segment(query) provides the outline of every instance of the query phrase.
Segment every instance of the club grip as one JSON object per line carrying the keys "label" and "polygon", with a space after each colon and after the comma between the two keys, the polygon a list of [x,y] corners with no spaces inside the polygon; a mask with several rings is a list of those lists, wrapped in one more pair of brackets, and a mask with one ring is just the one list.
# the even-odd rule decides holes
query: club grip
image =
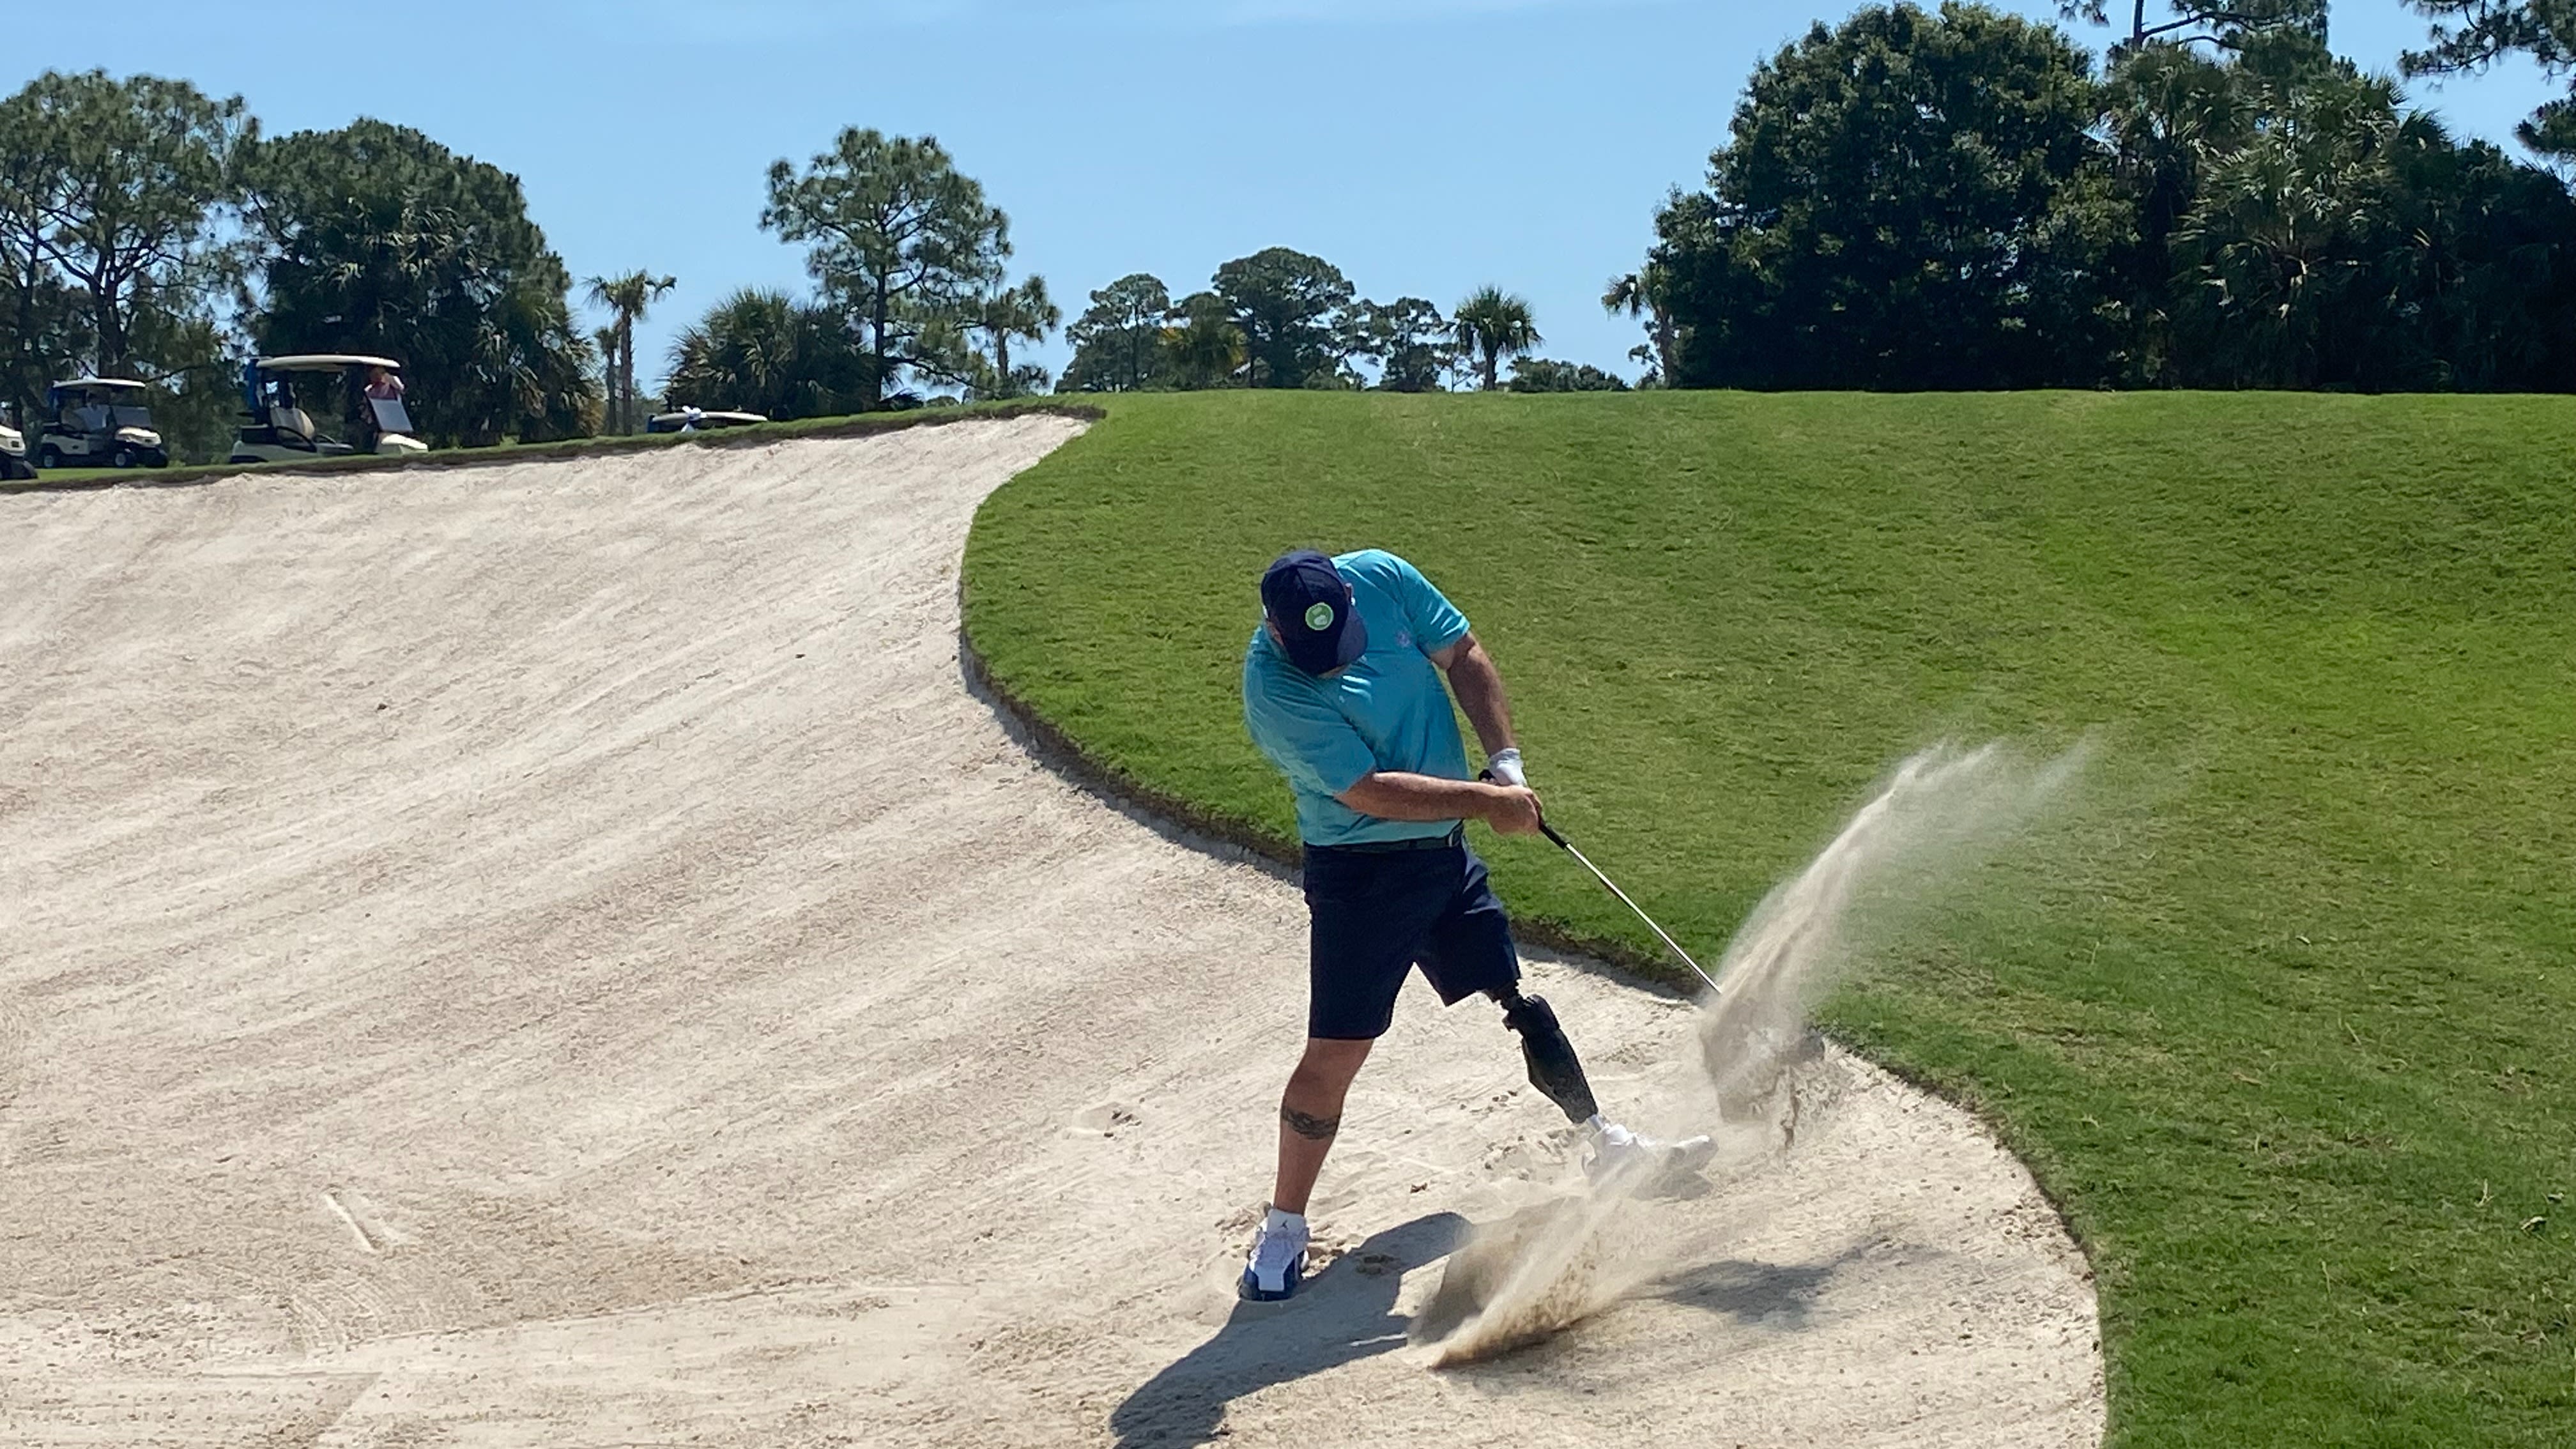
{"label": "club grip", "polygon": [[[1542,811],[1540,816],[1539,827],[1541,832],[1547,839],[1560,848],[1571,852],[1572,848],[1565,838],[1546,822]],[[1477,778],[1479,782],[1494,783],[1496,778],[1490,769],[1479,770]]]}

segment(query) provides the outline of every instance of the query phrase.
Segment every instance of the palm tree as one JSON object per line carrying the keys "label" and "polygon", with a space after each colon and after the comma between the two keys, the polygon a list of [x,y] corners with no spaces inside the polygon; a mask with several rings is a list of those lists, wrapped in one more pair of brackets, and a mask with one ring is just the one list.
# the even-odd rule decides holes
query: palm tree
{"label": "palm tree", "polygon": [[1231,320],[1224,302],[1212,293],[1200,292],[1174,304],[1167,316],[1178,325],[1161,329],[1161,344],[1183,390],[1228,386],[1248,361],[1248,346],[1242,330]]}
{"label": "palm tree", "polygon": [[586,279],[589,301],[611,310],[615,346],[606,359],[610,398],[609,431],[626,434],[635,430],[633,327],[652,304],[676,286],[676,278],[638,271],[611,277],[594,276]]}
{"label": "palm tree", "polygon": [[1496,390],[1501,359],[1527,355],[1545,340],[1537,331],[1528,301],[1488,285],[1474,293],[1453,311],[1453,325],[1460,349],[1475,359],[1483,390]]}
{"label": "palm tree", "polygon": [[2335,349],[2337,320],[2386,312],[2390,302],[2365,296],[2373,240],[2387,235],[2383,199],[2393,190],[2390,151],[2403,129],[2393,83],[2372,76],[2314,87],[2297,98],[2290,112],[2239,151],[2209,166],[2198,201],[2174,233],[2185,279],[2193,283],[2186,308],[2208,331],[2201,353],[2229,386],[2315,388]]}
{"label": "palm tree", "polygon": [[673,406],[750,410],[777,419],[843,415],[867,410],[878,398],[870,359],[842,315],[831,308],[800,303],[782,292],[745,288],[719,301],[697,322],[683,328],[671,348],[668,401]]}
{"label": "palm tree", "polygon": [[593,340],[601,360],[603,405],[600,431],[610,433],[620,432],[615,415],[618,386],[619,332],[614,324],[596,328],[593,333]]}
{"label": "palm tree", "polygon": [[1013,371],[1009,355],[1010,342],[1017,339],[1040,344],[1061,321],[1061,311],[1050,299],[1042,276],[1031,276],[1021,286],[992,293],[980,300],[969,327],[986,335],[991,341],[993,378],[990,385],[978,389],[984,396],[999,398],[1018,396],[1045,385],[1046,370],[1032,366]]}
{"label": "palm tree", "polygon": [[1605,311],[1615,316],[1623,312],[1632,319],[1649,313],[1657,375],[1669,386],[1674,374],[1675,329],[1665,302],[1666,275],[1660,264],[1650,261],[1638,271],[1612,278],[1601,299]]}

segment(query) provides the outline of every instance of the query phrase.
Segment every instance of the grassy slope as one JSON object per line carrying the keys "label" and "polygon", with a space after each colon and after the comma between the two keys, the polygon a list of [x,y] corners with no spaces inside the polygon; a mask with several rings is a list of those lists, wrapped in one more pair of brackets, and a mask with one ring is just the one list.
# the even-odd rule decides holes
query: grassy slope
{"label": "grassy slope", "polygon": [[[987,504],[967,554],[967,627],[998,679],[1117,772],[1262,832],[1289,834],[1286,793],[1241,733],[1235,685],[1259,567],[1284,546],[1384,544],[1415,559],[1462,604],[1502,661],[1550,815],[1689,942],[1715,944],[1774,880],[1798,867],[1889,762],[1931,739],[2000,733],[2055,743],[2099,726],[2102,750],[2077,811],[1916,920],[1827,1010],[1838,1036],[1979,1108],[2033,1164],[2101,1268],[2115,1440],[2128,1445],[2567,1443],[2576,1430],[2576,1177],[2576,927],[2567,803],[2576,790],[2576,405],[2547,399],[2377,399],[2236,395],[1382,397],[1233,395],[1117,400],[1108,420]],[[1582,934],[1652,944],[1595,885],[1544,848],[1486,838],[1507,900]]]}

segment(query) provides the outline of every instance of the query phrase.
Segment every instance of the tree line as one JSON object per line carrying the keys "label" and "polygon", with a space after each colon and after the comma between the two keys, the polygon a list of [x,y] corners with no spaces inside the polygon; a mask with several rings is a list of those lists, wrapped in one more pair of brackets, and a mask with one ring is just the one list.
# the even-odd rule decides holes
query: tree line
{"label": "tree line", "polygon": [[[1702,188],[1668,196],[1643,263],[1604,288],[1602,306],[1641,321],[1643,386],[1785,388],[2242,387],[2576,390],[2576,203],[2559,173],[2457,137],[2327,48],[2325,0],[2065,0],[2063,19],[2113,27],[2102,64],[2064,29],[1957,0],[1930,11],[1906,0],[1819,24],[1755,68]],[[1042,276],[1013,277],[1009,218],[937,142],[852,127],[804,164],[773,163],[758,225],[806,254],[810,296],[753,288],[722,299],[678,334],[660,399],[639,395],[634,326],[676,281],[646,270],[581,279],[608,326],[577,323],[569,271],[530,216],[516,176],[379,120],[269,137],[243,105],[177,80],[43,74],[0,103],[0,398],[29,420],[49,381],[87,370],[147,381],[174,453],[216,454],[235,420],[239,357],[276,351],[382,353],[405,362],[414,424],[443,446],[636,430],[654,407],[740,408],[786,419],[1034,393],[1219,388],[1600,390],[1629,386],[1601,368],[1538,356],[1543,340],[1527,300],[1487,286],[1446,310],[1419,296],[1373,301],[1324,258],[1278,246],[1227,261],[1185,296],[1144,272],[1102,286],[1069,324]],[[2409,74],[2473,72],[2515,53],[2560,76],[2576,70],[2576,8],[2501,0],[2408,0],[2437,23]],[[2576,158],[2576,99],[2543,106],[2518,134],[2545,157]],[[1061,326],[1073,352],[1060,378],[1028,357]]]}
{"label": "tree line", "polygon": [[368,119],[334,130],[267,136],[239,97],[212,98],[184,80],[49,72],[0,102],[0,398],[22,422],[35,419],[49,383],[84,373],[132,377],[152,387],[156,419],[176,455],[219,457],[238,418],[238,372],[244,356],[287,352],[383,354],[403,362],[416,431],[439,446],[474,446],[636,430],[652,406],[695,404],[797,417],[917,404],[932,392],[1001,397],[1044,387],[1045,370],[1011,359],[1013,344],[1044,340],[1061,321],[1041,279],[1007,280],[1008,219],[930,138],[907,141],[853,128],[804,169],[776,163],[760,225],[806,250],[819,295],[807,302],[752,292],[727,299],[681,335],[663,400],[639,394],[633,327],[676,281],[647,271],[586,278],[587,297],[612,319],[587,335],[574,316],[572,276],[530,216],[518,178],[408,128]]}
{"label": "tree line", "polygon": [[238,97],[214,99],[185,81],[91,73],[42,75],[0,104],[0,397],[28,419],[49,382],[76,371],[132,376],[155,387],[158,418],[175,450],[203,457],[221,451],[237,412],[237,355],[244,350],[391,353],[408,365],[422,431],[448,444],[573,435],[597,425],[592,348],[575,326],[566,295],[571,278],[529,218],[517,179],[408,129],[365,119],[342,129],[266,136]]}
{"label": "tree line", "polygon": [[1011,358],[1012,343],[1043,341],[1061,320],[1042,277],[1009,280],[1009,219],[933,137],[900,138],[853,126],[801,169],[782,159],[771,165],[760,225],[789,243],[803,243],[818,295],[804,302],[775,291],[749,289],[722,300],[682,333],[674,349],[666,400],[674,405],[740,408],[782,418],[917,405],[943,389],[968,398],[1011,397],[1044,387],[1045,370]]}
{"label": "tree line", "polygon": [[575,318],[572,276],[530,216],[518,178],[411,129],[374,120],[268,137],[239,97],[212,98],[185,81],[45,73],[0,103],[0,394],[26,420],[50,383],[85,371],[146,381],[173,453],[218,456],[237,417],[236,377],[245,353],[382,353],[404,362],[413,421],[427,441],[453,447],[637,430],[656,407],[748,410],[789,419],[1043,392],[1244,386],[1435,389],[1457,381],[1540,390],[1625,386],[1601,370],[1531,356],[1541,338],[1525,300],[1487,287],[1447,314],[1420,297],[1371,303],[1324,260],[1279,247],[1221,265],[1207,290],[1174,300],[1156,278],[1130,275],[1097,292],[1070,330],[1076,355],[1061,380],[1028,359],[1065,321],[1042,276],[1011,277],[1010,219],[936,141],[852,127],[803,165],[773,163],[759,226],[805,251],[812,295],[749,288],[720,300],[678,334],[659,399],[639,391],[634,328],[677,281],[645,269],[579,280],[610,322],[586,333]]}
{"label": "tree line", "polygon": [[1062,376],[1009,357],[1013,342],[1043,342],[1064,319],[1040,276],[1005,286],[1006,223],[930,138],[906,142],[856,130],[802,172],[778,163],[764,223],[791,240],[823,240],[808,256],[818,295],[807,301],[773,289],[746,289],[720,301],[678,337],[666,396],[672,405],[743,407],[782,417],[921,404],[924,385],[977,401],[1042,393],[1174,391],[1232,388],[1439,390],[1458,384],[1523,391],[1625,389],[1627,382],[1597,368],[1534,356],[1543,340],[1526,299],[1486,286],[1446,313],[1425,298],[1368,301],[1336,266],[1321,258],[1279,246],[1218,265],[1207,289],[1177,298],[1157,276],[1128,274],[1089,294],[1087,307],[1063,330],[1074,352]]}
{"label": "tree line", "polygon": [[1405,296],[1386,304],[1362,298],[1341,270],[1319,257],[1276,246],[1218,266],[1207,289],[1174,300],[1164,281],[1147,273],[1130,274],[1089,295],[1090,307],[1065,330],[1075,353],[1058,385],[1060,391],[1114,392],[1232,387],[1427,392],[1459,384],[1524,391],[1625,389],[1625,381],[1594,368],[1535,356],[1543,340],[1527,300],[1489,285],[1469,295],[1447,316],[1430,300]]}
{"label": "tree line", "polygon": [[[1606,301],[1646,315],[1658,368],[1674,385],[1767,388],[2203,387],[2566,391],[2576,384],[2576,205],[2558,174],[2449,134],[2433,117],[2405,107],[2394,80],[2363,73],[2327,49],[2323,0],[2250,0],[2223,7],[2180,5],[2153,24],[2145,0],[2131,0],[2104,69],[2062,30],[1970,3],[1870,5],[1835,27],[1821,24],[1756,68],[1701,190],[1675,193],[1655,215],[1656,242],[1639,271],[1615,282]],[[2418,71],[2475,66],[2511,28],[2488,25],[2486,42],[2445,35],[2408,65]],[[2525,141],[2544,146],[2569,122],[2552,106],[2524,127]],[[2422,0],[2426,11],[2553,10]],[[2069,18],[2105,20],[2102,3],[2064,5]]]}

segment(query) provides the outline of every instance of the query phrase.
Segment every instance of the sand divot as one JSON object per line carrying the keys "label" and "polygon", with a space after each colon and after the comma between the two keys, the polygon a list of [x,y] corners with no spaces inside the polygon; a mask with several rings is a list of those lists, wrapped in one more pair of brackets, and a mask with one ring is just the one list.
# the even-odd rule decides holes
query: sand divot
{"label": "sand divot", "polygon": [[[1299,1045],[1304,916],[1292,885],[1126,817],[1043,767],[963,684],[957,657],[957,558],[976,503],[1082,428],[1038,417],[860,437],[479,468],[0,498],[0,726],[0,1443],[38,1445],[711,1443],[983,1446],[1709,1443],[2094,1445],[2103,1423],[2092,1297],[2082,1264],[2020,1168],[1961,1114],[1828,1051],[1842,1097],[1796,1136],[1795,1165],[1649,1208],[1660,1266],[1571,1330],[1490,1361],[1428,1372],[1407,1335],[1469,1231],[1564,1192],[1574,1170],[1562,1120],[1528,1088],[1495,1012],[1411,995],[1354,1093],[1315,1222],[1335,1258],[1298,1301],[1255,1309],[1227,1293],[1266,1181],[1277,1093]],[[1618,1109],[1669,1088],[1696,1034],[1689,1006],[1540,955],[1529,964]]]}

